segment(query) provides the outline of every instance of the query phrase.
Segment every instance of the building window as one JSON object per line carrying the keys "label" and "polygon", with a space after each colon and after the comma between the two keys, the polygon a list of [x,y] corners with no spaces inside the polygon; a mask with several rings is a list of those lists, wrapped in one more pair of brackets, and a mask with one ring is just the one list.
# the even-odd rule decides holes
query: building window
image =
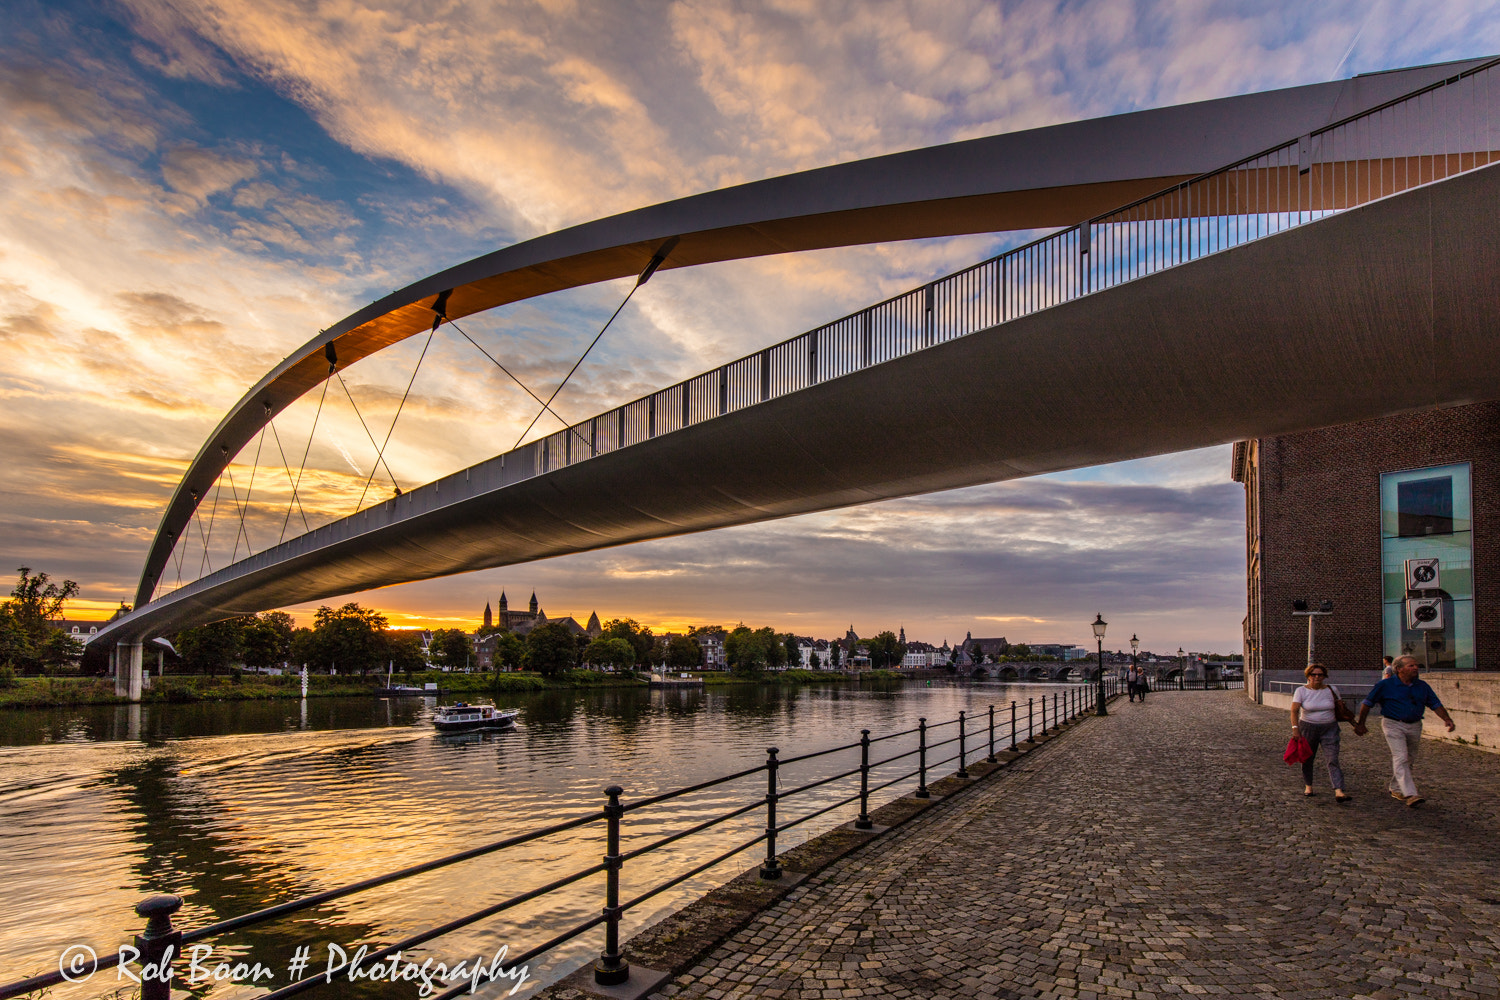
{"label": "building window", "polygon": [[[1471,471],[1467,463],[1384,474],[1380,481],[1382,548],[1384,653],[1415,656],[1424,667],[1436,669],[1475,669],[1472,548]],[[1407,591],[1406,560],[1438,559],[1438,589]],[[1441,600],[1442,628],[1413,629],[1407,601],[1423,597]]]}
{"label": "building window", "polygon": [[1398,536],[1402,538],[1452,534],[1454,529],[1453,476],[1440,476],[1396,483]]}

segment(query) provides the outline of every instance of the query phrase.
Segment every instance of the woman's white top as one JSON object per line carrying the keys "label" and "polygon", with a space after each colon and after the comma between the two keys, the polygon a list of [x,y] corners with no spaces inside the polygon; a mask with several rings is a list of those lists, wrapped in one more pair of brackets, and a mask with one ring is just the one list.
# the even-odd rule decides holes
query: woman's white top
{"label": "woman's white top", "polygon": [[1300,720],[1312,724],[1328,724],[1336,721],[1336,700],[1340,698],[1337,689],[1329,684],[1318,690],[1305,685],[1294,691],[1293,702],[1302,706]]}

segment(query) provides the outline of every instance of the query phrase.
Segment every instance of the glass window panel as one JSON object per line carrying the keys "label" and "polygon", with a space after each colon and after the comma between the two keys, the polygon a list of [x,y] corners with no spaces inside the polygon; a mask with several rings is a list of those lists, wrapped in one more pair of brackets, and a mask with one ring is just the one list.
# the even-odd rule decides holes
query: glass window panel
{"label": "glass window panel", "polygon": [[[1431,669],[1474,669],[1474,620],[1472,566],[1471,473],[1467,462],[1381,475],[1380,481],[1382,547],[1383,643],[1386,655],[1412,655]],[[1440,590],[1434,595],[1443,597],[1444,628],[1440,630],[1413,630],[1406,627],[1405,560],[1413,558],[1438,558]]]}
{"label": "glass window panel", "polygon": [[1399,482],[1397,488],[1398,536],[1404,538],[1452,534],[1454,529],[1453,508],[1453,481],[1451,475],[1432,478]]}
{"label": "glass window panel", "polygon": [[1386,538],[1401,537],[1401,485],[1409,483],[1446,478],[1451,479],[1452,531],[1471,531],[1471,476],[1469,463],[1457,463],[1450,465],[1382,474],[1380,480],[1382,527],[1382,535]]}
{"label": "glass window panel", "polygon": [[1459,532],[1451,535],[1416,538],[1387,538],[1383,540],[1382,551],[1383,599],[1387,601],[1402,600],[1405,595],[1405,560],[1415,558],[1439,558],[1439,583],[1441,590],[1456,599],[1469,599],[1473,597],[1471,550],[1471,532]]}

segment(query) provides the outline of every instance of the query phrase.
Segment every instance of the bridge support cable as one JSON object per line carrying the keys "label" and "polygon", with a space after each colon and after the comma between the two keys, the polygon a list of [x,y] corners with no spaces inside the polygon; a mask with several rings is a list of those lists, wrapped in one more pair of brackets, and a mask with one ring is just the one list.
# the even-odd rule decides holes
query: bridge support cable
{"label": "bridge support cable", "polygon": [[[550,412],[565,428],[570,426],[568,422],[515,375],[461,328],[451,318],[446,321],[463,337],[467,340],[483,355],[512,380],[536,402],[542,406],[544,412]],[[591,444],[575,426],[573,433],[585,446]]]}
{"label": "bridge support cable", "polygon": [[212,531],[215,523],[217,506],[222,488],[223,477],[221,473],[217,480],[207,531],[204,534],[201,516],[199,520],[200,532],[205,547],[200,565],[200,578],[212,570],[210,555],[210,546]]}
{"label": "bridge support cable", "polygon": [[550,405],[566,385],[573,375],[639,288],[643,286],[666,260],[679,241],[679,237],[674,236],[661,245],[647,264],[626,296],[558,386],[552,393],[537,414],[518,438],[512,450],[518,447],[542,415],[550,409]]}
{"label": "bridge support cable", "polygon": [[[365,434],[375,451],[375,464],[371,471],[372,479],[381,465],[386,466],[386,475],[389,475],[391,487],[396,487],[396,474],[390,470],[390,462],[386,462],[381,455],[380,445],[375,444],[375,438],[365,421],[365,414],[361,413],[359,403],[354,402],[354,394],[350,390],[350,385],[344,381],[344,375],[339,372],[339,387],[344,388],[344,392],[354,409],[354,415],[360,418],[360,426],[365,430]],[[360,507],[355,507],[354,513],[360,513]],[[365,496],[362,492],[360,501],[365,501]]]}
{"label": "bridge support cable", "polygon": [[[238,520],[230,563],[237,561],[238,547],[244,532],[245,507],[241,505],[238,497],[237,488],[233,481],[232,474],[232,466],[227,466],[225,471],[231,490],[231,497],[238,516]],[[249,552],[248,538],[246,539],[247,549],[247,558],[254,553]]]}
{"label": "bridge support cable", "polygon": [[304,529],[310,531],[310,525],[298,498],[295,481],[290,469],[283,446],[279,439],[279,433],[275,427],[273,420],[268,419],[267,423],[271,430],[273,438],[276,442],[283,466],[289,482],[293,489],[292,496],[289,506],[295,504],[304,524]]}
{"label": "bridge support cable", "polygon": [[[251,497],[263,446],[265,434],[265,426],[262,426],[258,439],[256,452],[253,462],[249,481],[247,485],[247,491],[240,517],[240,532],[244,539],[247,550],[247,558],[253,554],[253,550],[245,521],[250,507]],[[236,554],[238,541],[237,537],[236,546]]]}
{"label": "bridge support cable", "polygon": [[[443,315],[440,311],[433,324],[397,409],[383,442],[377,450],[376,463],[367,479],[356,507],[356,512],[360,507],[377,470],[384,461],[383,456],[408,398],[417,375],[421,367],[434,336],[443,319]],[[401,495],[400,489],[392,476],[395,495]],[[333,349],[331,343],[328,347],[330,356]]]}
{"label": "bridge support cable", "polygon": [[[326,397],[329,382],[336,369],[336,362],[333,352],[333,345],[329,343],[326,350],[329,357],[329,371],[324,380],[323,388],[305,449],[303,458],[293,485],[293,494],[292,501],[301,510],[298,494],[300,487],[300,481],[304,472],[311,445]],[[284,540],[285,532],[289,522],[292,504],[289,503],[281,534],[277,544]],[[306,523],[305,511],[303,512],[304,525]]]}

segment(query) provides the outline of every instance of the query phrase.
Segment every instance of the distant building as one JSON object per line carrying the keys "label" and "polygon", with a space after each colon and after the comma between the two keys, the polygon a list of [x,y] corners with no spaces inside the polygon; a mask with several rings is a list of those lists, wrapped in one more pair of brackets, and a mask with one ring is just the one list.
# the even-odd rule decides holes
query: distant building
{"label": "distant building", "polygon": [[699,633],[694,637],[699,644],[702,652],[702,660],[703,668],[707,670],[723,670],[727,668],[727,663],[724,647],[725,633],[721,631]]}
{"label": "distant building", "polygon": [[48,622],[52,627],[71,636],[80,641],[86,642],[90,637],[98,632],[104,623],[97,620],[82,620],[59,619]]}
{"label": "distant building", "polygon": [[[507,596],[503,590],[499,600],[497,613],[493,615],[487,602],[483,616],[484,628],[498,627],[522,636],[529,634],[536,626],[549,621],[545,611],[540,608],[537,596],[533,592],[527,612],[509,610]],[[597,637],[602,633],[597,614],[592,612],[587,626],[580,625],[571,617],[557,619],[574,634]]]}
{"label": "distant building", "polygon": [[958,648],[958,662],[960,666],[973,666],[981,664],[988,658],[1004,655],[1008,652],[1010,645],[1005,637],[975,638],[968,632],[964,641]]}

